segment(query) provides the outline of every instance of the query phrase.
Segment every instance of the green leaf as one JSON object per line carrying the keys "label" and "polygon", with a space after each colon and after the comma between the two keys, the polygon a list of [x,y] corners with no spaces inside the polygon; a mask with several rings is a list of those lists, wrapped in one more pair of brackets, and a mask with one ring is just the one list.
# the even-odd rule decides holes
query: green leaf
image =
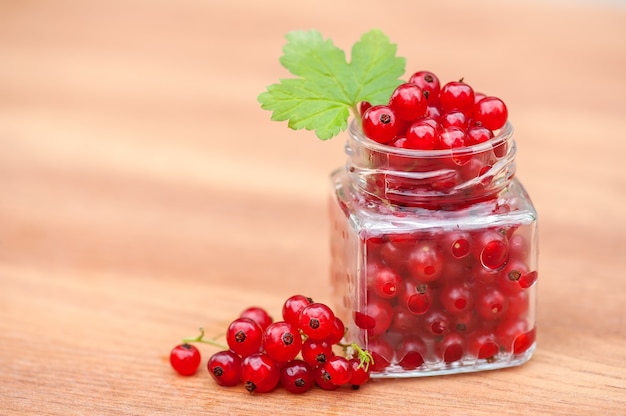
{"label": "green leaf", "polygon": [[331,40],[325,40],[317,30],[289,32],[286,37],[288,42],[283,49],[283,55],[280,59],[281,64],[298,78],[282,79],[276,84],[271,85],[257,97],[262,108],[272,112],[272,121],[288,121],[289,128],[314,130],[318,138],[325,140],[334,137],[347,128],[350,111],[357,115],[356,107],[360,101],[369,101],[374,104],[382,103],[389,99],[391,93],[402,81],[398,79],[404,72],[405,60],[395,56],[396,48],[381,31],[375,30],[366,33],[352,48],[350,64],[346,60],[345,53],[334,45]]}

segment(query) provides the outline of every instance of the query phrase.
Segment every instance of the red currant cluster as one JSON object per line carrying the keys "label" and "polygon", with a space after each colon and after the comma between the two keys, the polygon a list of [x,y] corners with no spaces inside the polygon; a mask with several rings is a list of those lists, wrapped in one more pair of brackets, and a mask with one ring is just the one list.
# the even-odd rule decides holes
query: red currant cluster
{"label": "red currant cluster", "polygon": [[458,148],[485,142],[494,136],[494,131],[499,129],[506,123],[508,115],[507,107],[501,99],[475,92],[471,86],[462,81],[453,81],[441,86],[439,78],[431,71],[419,71],[410,76],[409,81],[398,86],[392,94],[387,105],[372,106],[366,102],[362,103],[360,109],[362,116],[362,129],[369,138],[378,142],[400,148],[426,150]]}
{"label": "red currant cluster", "polygon": [[[271,391],[280,385],[290,392],[298,394],[306,392],[315,385],[327,390],[333,390],[343,385],[350,385],[355,389],[369,380],[372,356],[355,344],[351,345],[340,344],[345,334],[345,325],[326,304],[313,302],[310,298],[301,295],[295,295],[288,298],[283,305],[282,312],[283,321],[274,321],[264,308],[256,307],[247,308],[228,327],[226,334],[227,347],[211,356],[207,365],[209,373],[218,384],[224,386],[234,386],[242,383],[249,392],[263,393]],[[185,340],[170,352],[170,365],[181,375],[194,375],[201,362],[200,352],[191,342],[202,342],[220,346],[215,341],[205,339],[202,330],[199,337]],[[334,346],[353,352],[351,359],[334,353]]]}

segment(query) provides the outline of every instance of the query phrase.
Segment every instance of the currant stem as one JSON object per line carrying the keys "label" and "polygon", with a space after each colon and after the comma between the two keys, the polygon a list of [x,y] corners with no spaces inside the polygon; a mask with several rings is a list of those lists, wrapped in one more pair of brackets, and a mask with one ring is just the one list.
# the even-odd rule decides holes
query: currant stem
{"label": "currant stem", "polygon": [[359,364],[358,368],[364,367],[367,372],[369,368],[369,365],[374,363],[374,359],[372,355],[369,351],[362,349],[358,344],[354,343],[348,344],[338,343],[337,345],[341,347],[346,351],[349,349],[351,349],[355,351],[359,359]]}
{"label": "currant stem", "polygon": [[183,344],[187,343],[191,343],[195,342],[208,344],[228,351],[229,347],[222,344],[218,342],[213,339],[204,339],[205,332],[203,328],[199,328],[200,333],[197,337],[193,338],[186,338],[182,340]]}

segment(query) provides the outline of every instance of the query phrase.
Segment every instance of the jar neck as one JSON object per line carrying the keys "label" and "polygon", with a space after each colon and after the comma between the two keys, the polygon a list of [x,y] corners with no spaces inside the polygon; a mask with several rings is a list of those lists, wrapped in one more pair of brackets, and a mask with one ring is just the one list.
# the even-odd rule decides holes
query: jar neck
{"label": "jar neck", "polygon": [[352,121],[349,128],[348,140],[346,146],[348,176],[355,191],[393,205],[450,210],[459,209],[477,203],[495,199],[510,183],[515,173],[515,162],[516,146],[513,137],[513,128],[508,122],[493,138],[486,142],[462,148],[439,150],[417,150],[397,148],[380,144],[366,137],[363,133],[358,122]]}

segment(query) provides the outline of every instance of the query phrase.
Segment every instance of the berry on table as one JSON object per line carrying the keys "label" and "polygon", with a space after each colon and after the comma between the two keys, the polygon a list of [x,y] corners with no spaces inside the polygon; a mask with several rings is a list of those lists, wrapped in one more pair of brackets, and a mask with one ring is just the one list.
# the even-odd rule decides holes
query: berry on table
{"label": "berry on table", "polygon": [[308,337],[302,344],[301,353],[303,360],[308,364],[313,367],[324,364],[333,355],[332,344],[324,340],[316,340]]}
{"label": "berry on table", "polygon": [[282,308],[282,312],[283,320],[297,327],[299,324],[300,314],[303,308],[309,304],[314,303],[312,299],[303,295],[298,294],[289,297],[284,303]]}
{"label": "berry on table", "polygon": [[327,360],[324,365],[324,369],[328,375],[332,383],[338,386],[341,386],[348,383],[352,376],[352,368],[350,363],[348,359],[341,356],[336,355]]}
{"label": "berry on table", "polygon": [[331,335],[334,329],[335,321],[335,316],[330,307],[322,303],[311,303],[301,310],[299,322],[299,327],[306,336],[315,339],[323,339]]}
{"label": "berry on table", "polygon": [[245,357],[258,352],[261,350],[263,337],[263,331],[257,323],[248,318],[239,318],[230,323],[226,333],[226,339],[230,349],[242,357]]}
{"label": "berry on table", "polygon": [[264,330],[273,322],[272,318],[266,310],[260,307],[253,306],[247,308],[240,314],[240,318],[249,318],[255,322]]}
{"label": "berry on table", "polygon": [[314,368],[313,372],[315,384],[319,387],[324,390],[335,390],[341,386],[333,383],[329,374],[326,370],[324,366],[318,366]]}
{"label": "berry on table", "polygon": [[333,330],[329,336],[325,338],[326,342],[332,345],[340,343],[344,336],[345,336],[346,330],[345,326],[343,322],[339,317],[335,316]]}
{"label": "berry on table", "polygon": [[215,353],[208,360],[207,366],[209,373],[216,382],[218,384],[224,386],[235,386],[241,382],[241,366],[242,360],[240,356],[230,350],[226,350]]}
{"label": "berry on table", "polygon": [[176,346],[171,350],[169,360],[172,368],[181,375],[188,376],[195,374],[201,362],[201,355],[198,349],[194,346],[188,343],[184,343]]}
{"label": "berry on table", "polygon": [[265,331],[263,338],[263,346],[266,352],[271,358],[280,363],[291,361],[300,353],[302,345],[302,339],[296,327],[287,322],[281,321],[272,323]]}
{"label": "berry on table", "polygon": [[362,385],[366,383],[370,378],[369,365],[364,365],[359,358],[350,358],[351,376],[349,383],[354,387],[352,388],[357,388]]}
{"label": "berry on table", "polygon": [[304,393],[312,388],[316,384],[311,366],[304,361],[296,359],[283,365],[280,370],[280,382],[281,386],[291,393],[298,394]]}
{"label": "berry on table", "polygon": [[265,393],[273,390],[278,386],[280,379],[280,365],[266,354],[260,353],[255,353],[244,358],[242,362],[241,375],[245,388],[251,393]]}

